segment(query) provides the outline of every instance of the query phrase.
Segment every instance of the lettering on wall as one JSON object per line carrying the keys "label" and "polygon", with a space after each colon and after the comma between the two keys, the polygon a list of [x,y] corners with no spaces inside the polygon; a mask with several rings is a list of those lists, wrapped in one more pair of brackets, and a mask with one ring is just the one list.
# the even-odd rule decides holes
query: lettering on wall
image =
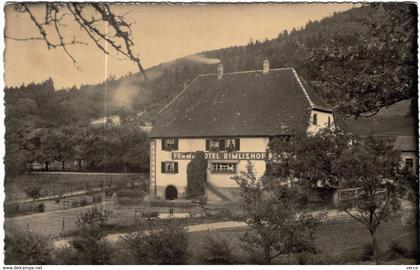
{"label": "lettering on wall", "polygon": [[[221,152],[205,152],[205,158],[211,160],[267,160],[268,156],[266,152],[236,152],[232,153],[228,152],[225,153]],[[190,160],[194,158],[194,152],[172,152],[170,157],[174,160]]]}

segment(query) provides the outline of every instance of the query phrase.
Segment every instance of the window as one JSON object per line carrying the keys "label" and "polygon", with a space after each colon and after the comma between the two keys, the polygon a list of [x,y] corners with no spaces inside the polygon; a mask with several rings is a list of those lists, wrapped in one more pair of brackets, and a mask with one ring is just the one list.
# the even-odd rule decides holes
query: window
{"label": "window", "polygon": [[172,138],[168,138],[166,139],[162,139],[162,150],[170,151],[174,150],[178,150],[178,139]]}
{"label": "window", "polygon": [[161,162],[161,172],[164,173],[178,173],[178,163],[176,162]]}
{"label": "window", "polygon": [[409,169],[413,169],[414,164],[414,160],[411,158],[407,158],[409,159],[405,159],[405,166]]}
{"label": "window", "polygon": [[230,152],[235,151],[239,151],[240,149],[240,141],[239,139],[229,138],[218,138],[216,139],[207,139],[206,142],[206,151],[211,151],[215,152],[220,151],[226,151]]}
{"label": "window", "polygon": [[214,173],[236,173],[237,165],[237,163],[212,163],[211,166],[211,171]]}
{"label": "window", "polygon": [[315,114],[317,113],[313,114],[313,125],[317,125],[317,114]]}

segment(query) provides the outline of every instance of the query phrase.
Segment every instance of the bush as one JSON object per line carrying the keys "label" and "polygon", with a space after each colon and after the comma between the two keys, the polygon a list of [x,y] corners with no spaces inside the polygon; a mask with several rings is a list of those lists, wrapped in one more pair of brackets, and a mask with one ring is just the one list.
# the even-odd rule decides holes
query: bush
{"label": "bush", "polygon": [[72,260],[74,260],[75,264],[92,264],[90,265],[110,264],[113,250],[113,246],[102,238],[105,236],[105,228],[110,212],[96,207],[94,207],[81,214],[77,222],[78,229],[77,236],[70,241],[70,245],[71,249],[65,251],[70,254],[74,254]]}
{"label": "bush", "polygon": [[79,202],[80,207],[82,207],[88,205],[87,199],[86,198],[82,198]]}
{"label": "bush", "polygon": [[44,203],[35,204],[32,202],[28,202],[30,203],[12,203],[4,204],[4,213],[7,217],[19,215],[28,214],[36,212],[43,212],[45,211],[45,207]]}
{"label": "bush", "polygon": [[188,201],[183,201],[185,202],[180,201],[174,202],[174,201],[156,200],[152,200],[150,201],[149,202],[149,206],[152,207],[170,207],[173,205],[178,208],[191,208],[193,207],[192,203]]}
{"label": "bush", "polygon": [[44,203],[41,203],[37,205],[37,212],[43,213],[44,211],[45,213],[45,207]]}
{"label": "bush", "polygon": [[155,211],[149,211],[151,212],[147,212],[141,213],[141,215],[142,217],[147,219],[156,218],[159,216],[159,212]]}
{"label": "bush", "polygon": [[101,203],[103,200],[102,195],[93,195],[93,202],[94,204],[99,203]]}
{"label": "bush", "polygon": [[217,265],[235,264],[236,260],[233,258],[232,251],[230,244],[227,240],[217,237],[210,236],[205,239],[202,253],[199,256],[200,260],[205,264],[219,264]]}
{"label": "bush", "polygon": [[121,190],[117,192],[117,196],[120,198],[121,197],[138,198],[144,199],[144,193],[142,191],[138,190],[128,190],[124,189],[126,190]]}
{"label": "bush", "polygon": [[11,216],[18,215],[20,213],[19,210],[19,203],[7,203],[9,204],[4,204],[4,209],[5,215],[6,217]]}
{"label": "bush", "polygon": [[129,256],[131,264],[186,264],[188,256],[187,249],[188,244],[186,231],[184,230],[183,226],[178,225],[171,221],[167,221],[159,220],[159,221],[151,225],[147,228],[142,228],[137,232],[128,235],[123,237],[120,244],[125,247],[130,256]]}
{"label": "bush", "polygon": [[413,256],[412,252],[409,251],[406,247],[402,246],[399,242],[395,241],[393,241],[390,246],[390,251],[402,257],[407,258],[412,258]]}
{"label": "bush", "polygon": [[138,198],[122,197],[120,198],[118,198],[118,204],[121,205],[136,205],[140,204],[143,200]]}
{"label": "bush", "polygon": [[53,249],[52,246],[51,239],[37,234],[26,232],[12,232],[5,235],[5,247],[4,245],[5,252],[5,264],[22,265],[39,265],[48,264],[52,263],[51,253]]}

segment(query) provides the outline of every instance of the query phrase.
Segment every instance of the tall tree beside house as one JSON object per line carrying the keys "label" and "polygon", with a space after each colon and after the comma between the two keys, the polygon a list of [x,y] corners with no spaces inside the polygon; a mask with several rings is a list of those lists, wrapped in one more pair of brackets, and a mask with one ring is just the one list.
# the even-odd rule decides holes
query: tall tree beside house
{"label": "tall tree beside house", "polygon": [[199,196],[204,195],[205,191],[205,186],[207,182],[207,160],[205,159],[204,152],[198,150],[195,154],[193,159],[188,163],[187,168],[187,196],[191,198]]}
{"label": "tall tree beside house", "polygon": [[[272,176],[280,178],[285,178],[289,177],[306,179],[309,188],[316,189],[322,194],[328,195],[328,191],[336,188],[342,184],[337,174],[336,162],[348,146],[349,141],[354,137],[339,130],[332,130],[326,128],[311,136],[304,134],[298,134],[295,136],[283,138],[279,137],[272,140],[269,146],[271,152],[275,154],[273,159],[270,163],[272,169],[266,172]],[[325,200],[331,199],[324,196]]]}
{"label": "tall tree beside house", "polygon": [[281,255],[315,251],[314,242],[315,237],[314,233],[316,228],[320,223],[322,216],[315,216],[305,213],[303,208],[305,204],[304,200],[299,189],[295,186],[289,187],[271,177],[265,177],[260,180],[255,177],[252,164],[249,162],[247,166],[247,170],[234,177],[239,186],[241,197],[240,203],[245,213],[240,217],[250,228],[242,235],[241,240],[243,246],[250,254],[254,263],[272,264],[275,259]]}
{"label": "tall tree beside house", "polygon": [[376,263],[380,263],[378,244],[376,234],[378,228],[382,224],[393,217],[393,214],[399,211],[401,206],[399,198],[404,192],[406,186],[404,182],[405,176],[400,168],[400,155],[399,151],[394,150],[390,142],[381,138],[371,136],[367,138],[359,141],[353,141],[351,146],[346,149],[337,161],[338,173],[339,177],[348,183],[350,187],[360,188],[360,195],[355,199],[340,203],[340,209],[345,212],[354,219],[363,224],[368,230],[370,234]]}
{"label": "tall tree beside house", "polygon": [[[390,142],[383,138],[371,136],[363,138],[337,131],[324,130],[315,135],[304,137],[298,142],[298,138],[289,138],[289,144],[284,141],[273,141],[270,146],[277,155],[275,164],[284,170],[286,176],[309,178],[312,187],[331,188],[342,187],[359,189],[359,196],[348,200],[339,202],[340,209],[359,222],[365,225],[371,235],[375,260],[379,263],[378,248],[376,233],[379,226],[384,222],[393,217],[393,214],[399,211],[400,203],[398,199],[406,189],[405,176],[400,166],[400,153],[393,148]],[[276,177],[276,171],[272,174]]]}

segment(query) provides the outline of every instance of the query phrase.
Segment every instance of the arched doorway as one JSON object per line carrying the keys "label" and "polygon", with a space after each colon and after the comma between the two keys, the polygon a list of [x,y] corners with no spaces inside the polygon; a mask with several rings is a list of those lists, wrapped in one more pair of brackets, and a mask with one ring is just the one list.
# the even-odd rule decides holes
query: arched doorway
{"label": "arched doorway", "polygon": [[172,200],[177,199],[178,195],[178,192],[175,186],[171,185],[170,185],[166,187],[165,192],[165,199],[170,200]]}

